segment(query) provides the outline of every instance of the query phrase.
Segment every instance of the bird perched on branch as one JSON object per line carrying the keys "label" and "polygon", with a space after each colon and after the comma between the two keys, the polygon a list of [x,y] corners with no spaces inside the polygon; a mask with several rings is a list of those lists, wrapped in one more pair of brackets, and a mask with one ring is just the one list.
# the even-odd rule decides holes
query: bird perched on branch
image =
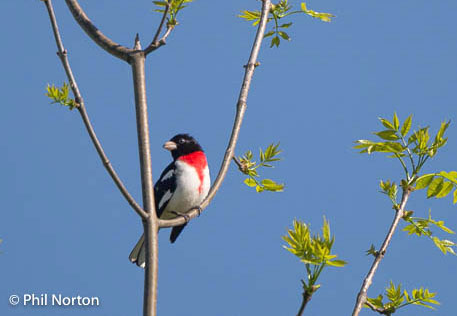
{"label": "bird perched on branch", "polygon": [[[186,213],[194,207],[198,207],[203,200],[207,196],[210,186],[210,177],[206,157],[201,146],[194,138],[187,134],[178,134],[164,144],[163,147],[171,152],[173,160],[164,170],[154,187],[155,205],[157,216],[162,219],[170,219],[180,216],[187,216]],[[145,268],[145,258],[144,235],[142,235],[140,239],[132,251],[129,257],[130,261],[141,267]],[[170,240],[173,244],[186,225],[186,224],[171,228]]]}

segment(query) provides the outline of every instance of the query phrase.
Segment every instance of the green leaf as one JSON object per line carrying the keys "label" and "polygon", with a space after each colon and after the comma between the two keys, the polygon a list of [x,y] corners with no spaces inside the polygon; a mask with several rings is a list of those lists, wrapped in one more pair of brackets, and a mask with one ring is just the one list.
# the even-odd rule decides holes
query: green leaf
{"label": "green leaf", "polygon": [[441,139],[443,137],[446,130],[450,124],[450,121],[446,122],[442,122],[440,128],[440,129],[437,134],[436,137],[437,139]]}
{"label": "green leaf", "polygon": [[278,31],[278,33],[282,38],[286,40],[290,40],[290,39],[289,35],[285,32],[281,31]]}
{"label": "green leaf", "polygon": [[379,132],[375,132],[374,134],[381,138],[385,140],[397,140],[400,138],[396,135],[396,131],[394,130],[386,130]]}
{"label": "green leaf", "polygon": [[247,186],[255,187],[257,192],[262,192],[266,190],[268,191],[277,192],[283,191],[284,187],[284,184],[280,184],[270,179],[266,179],[257,181],[255,178],[260,177],[258,171],[260,168],[258,167],[274,167],[269,163],[281,160],[277,155],[282,151],[278,149],[279,143],[275,145],[271,143],[264,152],[261,147],[259,149],[260,163],[257,163],[251,159],[253,159],[253,154],[250,150],[245,153],[243,157],[238,157],[238,169],[244,174],[248,175],[250,177],[244,180],[244,182]]}
{"label": "green leaf", "polygon": [[348,263],[342,260],[334,260],[332,261],[327,261],[326,264],[330,266],[337,267],[343,267]]}
{"label": "green leaf", "polygon": [[457,202],[457,188],[454,192],[453,197],[453,204],[456,204]]}
{"label": "green leaf", "polygon": [[268,32],[264,35],[264,39],[265,38],[269,37],[275,34],[275,30],[274,32],[273,30]]}
{"label": "green leaf", "polygon": [[260,147],[259,149],[259,153],[260,161],[263,162],[265,161],[265,157],[264,153]]}
{"label": "green leaf", "polygon": [[404,138],[407,135],[410,130],[412,123],[412,115],[410,115],[404,122],[401,129],[401,134]]}
{"label": "green leaf", "polygon": [[384,126],[389,129],[394,130],[395,128],[394,126],[389,120],[382,118],[379,117],[379,119]]}
{"label": "green leaf", "polygon": [[416,180],[416,184],[415,189],[418,190],[428,187],[432,181],[435,175],[433,174],[427,174],[420,177]]}
{"label": "green leaf", "polygon": [[286,23],[279,26],[281,28],[288,28],[293,24],[291,21],[290,23]]}
{"label": "green leaf", "polygon": [[305,2],[301,3],[301,8],[303,12],[315,18],[317,18],[325,22],[330,22],[332,17],[334,17],[334,15],[327,13],[322,13],[312,10],[308,9]]}
{"label": "green leaf", "polygon": [[418,134],[414,133],[408,138],[408,140],[407,144],[409,145],[417,141],[417,135]]}
{"label": "green leaf", "polygon": [[243,13],[237,16],[244,19],[247,21],[254,21],[253,26],[257,25],[260,21],[261,14],[260,11],[251,11],[245,10],[241,12]]}
{"label": "green leaf", "polygon": [[152,2],[158,6],[160,6],[164,7],[168,4],[167,3],[166,1],[154,1]]}
{"label": "green leaf", "polygon": [[[369,302],[376,307],[380,309],[383,309],[384,307],[383,301],[383,297],[384,296],[380,295],[376,298],[367,298],[368,303]],[[367,307],[369,306],[364,306]]]}
{"label": "green leaf", "polygon": [[277,192],[283,191],[284,187],[284,184],[278,184],[274,181],[270,179],[263,179],[261,182],[261,183],[265,190]]}
{"label": "green leaf", "polygon": [[51,87],[48,83],[46,90],[47,88],[47,92],[45,95],[51,99],[53,101],[50,103],[58,103],[69,108],[69,110],[73,110],[77,105],[76,101],[73,99],[69,97],[69,85],[65,82],[61,88],[56,87],[54,84]]}
{"label": "green leaf", "polygon": [[441,189],[436,195],[435,197],[438,198],[442,198],[448,195],[452,190],[454,186],[451,182],[444,181],[444,183]]}
{"label": "green leaf", "polygon": [[245,184],[250,187],[255,187],[257,184],[255,180],[251,178],[246,178],[244,181]]}
{"label": "green leaf", "polygon": [[443,178],[436,178],[429,184],[427,192],[427,198],[429,198],[437,195],[441,190],[443,188],[444,182]]}
{"label": "green leaf", "polygon": [[450,234],[454,234],[456,233],[449,228],[445,226],[444,225],[444,221],[437,221],[439,222],[434,222],[434,224],[445,232]]}
{"label": "green leaf", "polygon": [[324,223],[323,222],[322,232],[324,240],[325,241],[328,243],[331,239],[331,235],[329,222],[326,219],[324,215],[323,221]]}
{"label": "green leaf", "polygon": [[399,120],[397,116],[396,112],[394,112],[393,120],[394,130],[398,131],[399,127]]}
{"label": "green leaf", "polygon": [[273,37],[271,41],[270,48],[274,46],[279,47],[280,42],[280,38],[278,36],[274,36],[276,37]]}
{"label": "green leaf", "polygon": [[441,240],[437,237],[433,237],[432,239],[437,247],[445,254],[448,252],[452,253],[452,254],[456,255],[452,247],[456,246],[455,245],[455,243],[451,241],[447,240]]}
{"label": "green leaf", "polygon": [[457,184],[457,172],[455,171],[448,172],[442,171],[438,174],[441,176],[449,180],[455,184]]}
{"label": "green leaf", "polygon": [[369,255],[373,255],[375,258],[378,254],[378,252],[376,250],[374,245],[372,244],[370,248],[370,250],[369,248],[366,252],[367,257]]}

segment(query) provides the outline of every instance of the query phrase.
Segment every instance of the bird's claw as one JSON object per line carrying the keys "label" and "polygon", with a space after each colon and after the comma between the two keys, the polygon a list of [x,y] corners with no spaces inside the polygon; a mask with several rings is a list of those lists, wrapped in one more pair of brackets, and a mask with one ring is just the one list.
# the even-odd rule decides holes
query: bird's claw
{"label": "bird's claw", "polygon": [[184,218],[187,224],[190,220],[190,219],[189,215],[182,213],[174,211],[171,211],[171,213],[175,214],[175,215],[184,217]]}
{"label": "bird's claw", "polygon": [[198,216],[200,216],[203,211],[202,207],[200,206],[198,206],[193,209],[196,209],[198,212]]}

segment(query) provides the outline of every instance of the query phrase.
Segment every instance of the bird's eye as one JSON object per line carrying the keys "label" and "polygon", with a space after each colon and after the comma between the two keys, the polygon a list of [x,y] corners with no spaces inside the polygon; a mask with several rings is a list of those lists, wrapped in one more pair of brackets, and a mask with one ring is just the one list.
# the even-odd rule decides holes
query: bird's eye
{"label": "bird's eye", "polygon": [[178,143],[180,144],[184,144],[185,142],[186,141],[182,138],[180,139],[179,139]]}

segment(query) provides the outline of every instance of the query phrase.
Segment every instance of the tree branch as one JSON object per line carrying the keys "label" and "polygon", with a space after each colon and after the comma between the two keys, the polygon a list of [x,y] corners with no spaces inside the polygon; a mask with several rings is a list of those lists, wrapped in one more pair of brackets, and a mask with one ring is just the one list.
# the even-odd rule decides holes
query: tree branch
{"label": "tree branch", "polygon": [[400,221],[404,214],[404,210],[409,197],[412,191],[408,188],[403,188],[402,199],[393,221],[384,241],[377,255],[374,260],[372,265],[367,275],[364,280],[361,288],[358,294],[355,306],[353,311],[352,316],[358,316],[363,306],[367,301],[367,293],[368,289],[371,285],[374,275],[380,263],[383,258],[390,243],[394,233]]}
{"label": "tree branch", "polygon": [[159,37],[162,30],[163,26],[164,25],[170,8],[170,3],[169,5],[168,1],[160,23],[155,35],[152,41],[152,43],[156,43]]}
{"label": "tree branch", "polygon": [[[227,173],[229,166],[234,155],[235,148],[238,138],[245,111],[246,111],[248,94],[251,82],[257,62],[258,55],[264,35],[269,13],[271,2],[270,0],[262,0],[262,6],[261,17],[254,42],[249,59],[248,63],[245,68],[245,73],[237,104],[237,109],[234,123],[231,135],[218,175],[207,196],[200,206],[193,209],[187,215],[191,218],[195,218],[207,207],[218,191]],[[174,219],[166,220],[159,219],[159,227],[171,227],[181,225],[185,223],[188,220],[182,217],[178,217]]]}
{"label": "tree branch", "polygon": [[297,316],[302,316],[307,304],[311,299],[313,295],[318,289],[318,287],[317,286],[313,286],[311,292],[305,290],[302,295],[303,296],[303,300],[299,310],[297,314]]}
{"label": "tree branch", "polygon": [[138,215],[145,219],[149,216],[138,204],[128,191],[112,166],[107,156],[104,151],[102,146],[97,137],[89,118],[85,108],[84,101],[81,94],[71,69],[66,51],[61,38],[51,0],[43,0],[48,12],[56,43],[58,50],[58,55],[65,71],[71,88],[73,92],[77,106],[79,112],[91,139],[104,166],[119,189],[122,194]]}
{"label": "tree branch", "polygon": [[165,33],[159,40],[155,42],[151,42],[151,44],[145,49],[144,50],[145,56],[146,56],[153,51],[154,51],[164,45],[166,45],[166,40],[169,35],[174,28],[175,27],[169,26],[171,27],[168,27]]}
{"label": "tree branch", "polygon": [[145,264],[144,300],[143,309],[144,316],[156,316],[157,296],[158,262],[158,220],[156,214],[154,195],[154,185],[152,179],[152,171],[150,147],[147,105],[146,94],[145,69],[145,55],[141,48],[138,36],[135,41],[135,47],[136,53],[132,54],[130,62],[132,67],[135,99],[138,140],[142,184],[143,206],[149,217],[143,221],[145,240],[145,251],[146,249]]}
{"label": "tree branch", "polygon": [[243,172],[245,171],[245,169],[243,165],[238,159],[236,156],[233,156],[232,159],[235,163],[240,171]]}
{"label": "tree branch", "polygon": [[102,33],[92,22],[87,16],[83,10],[80,6],[77,0],[65,0],[73,16],[78,23],[81,27],[92,40],[105,50],[111,54],[125,61],[129,61],[129,57],[133,50],[119,44],[113,41]]}
{"label": "tree branch", "polygon": [[366,301],[365,304],[373,311],[377,312],[381,314],[386,314],[386,310],[382,308],[379,308],[375,306],[371,303],[368,301]]}
{"label": "tree branch", "polygon": [[152,41],[144,51],[146,57],[150,52],[151,52],[155,50],[161,46],[166,44],[166,39],[169,35],[173,29],[173,27],[167,25],[167,29],[165,33],[159,41],[159,37],[162,31],[162,29],[165,24],[170,7],[170,6],[169,2],[167,4],[160,23],[155,35]]}

